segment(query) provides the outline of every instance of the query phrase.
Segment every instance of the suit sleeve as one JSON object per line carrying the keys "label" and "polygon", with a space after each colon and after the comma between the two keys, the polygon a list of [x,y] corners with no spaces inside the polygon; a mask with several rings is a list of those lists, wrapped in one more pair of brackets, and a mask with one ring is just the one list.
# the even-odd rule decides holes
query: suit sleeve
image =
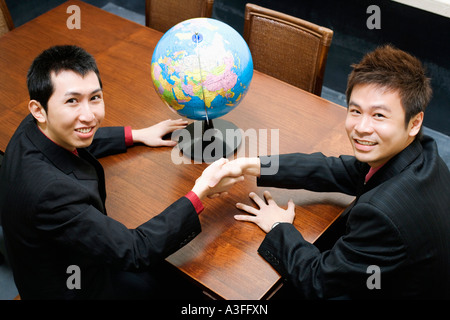
{"label": "suit sleeve", "polygon": [[126,152],[127,148],[125,137],[125,132],[124,127],[100,127],[94,137],[92,144],[87,148],[96,158],[100,158],[105,156],[117,154]]}
{"label": "suit sleeve", "polygon": [[392,272],[405,261],[406,253],[406,248],[398,230],[385,214],[372,205],[366,203],[355,205],[349,218],[351,227],[347,234],[339,239],[331,250],[321,252],[312,244],[306,241],[294,226],[290,224],[280,224],[267,234],[258,251],[283,277],[289,280],[303,297],[310,299],[339,297],[358,294],[357,299],[376,294],[377,290],[369,290],[367,286],[367,280],[370,275],[367,271],[369,266],[374,265],[380,267],[381,271],[380,275],[382,280],[387,280]]}
{"label": "suit sleeve", "polygon": [[307,154],[295,153],[289,154],[260,157],[261,163],[261,176],[257,181],[258,186],[275,187],[293,189],[306,189],[311,191],[324,192],[341,192],[351,195],[355,195],[356,188],[360,174],[360,168],[354,157],[349,156],[331,157],[327,157],[320,153]]}
{"label": "suit sleeve", "polygon": [[158,215],[134,229],[129,229],[119,222],[105,215],[90,204],[89,193],[80,186],[76,186],[68,180],[58,179],[52,181],[47,187],[43,187],[36,205],[35,213],[31,217],[33,224],[43,237],[48,238],[55,243],[55,247],[69,250],[73,253],[74,261],[79,257],[84,260],[86,256],[94,263],[102,264],[106,263],[115,267],[119,270],[136,270],[147,267],[171,254],[192,240],[201,230],[199,219],[194,207],[186,197],[182,197],[171,205]]}

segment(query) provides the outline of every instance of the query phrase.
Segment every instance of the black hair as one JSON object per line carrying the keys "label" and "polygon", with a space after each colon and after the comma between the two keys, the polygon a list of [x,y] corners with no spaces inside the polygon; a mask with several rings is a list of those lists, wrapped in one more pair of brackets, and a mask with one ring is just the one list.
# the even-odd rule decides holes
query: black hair
{"label": "black hair", "polygon": [[[419,113],[424,112],[432,97],[432,90],[430,80],[426,75],[426,71],[421,62],[415,57],[391,45],[384,45],[365,55],[361,61],[357,64],[352,65],[353,69],[348,78],[347,90],[346,93],[348,104],[354,86],[358,84],[373,84],[393,91],[398,90],[402,106],[405,112],[405,127],[407,127],[411,119]],[[422,136],[422,127],[416,136],[419,140]]]}
{"label": "black hair", "polygon": [[51,78],[52,71],[57,75],[60,71],[69,70],[83,76],[92,71],[96,72],[100,85],[102,89],[102,84],[96,62],[93,56],[82,48],[71,45],[63,45],[61,46],[54,46],[44,51],[37,56],[31,65],[27,75],[27,83],[30,99],[38,101],[47,113],[47,103],[54,91],[54,87]]}

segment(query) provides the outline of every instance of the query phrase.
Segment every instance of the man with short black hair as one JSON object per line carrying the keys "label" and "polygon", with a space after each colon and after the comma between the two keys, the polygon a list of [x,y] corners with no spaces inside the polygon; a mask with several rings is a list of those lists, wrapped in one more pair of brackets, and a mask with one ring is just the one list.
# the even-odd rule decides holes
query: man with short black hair
{"label": "man with short black hair", "polygon": [[[43,51],[31,64],[27,80],[30,96],[28,107],[30,112],[17,129],[7,146],[0,173],[0,211],[9,261],[12,268],[16,285],[22,299],[126,299],[163,298],[160,285],[167,286],[173,284],[170,278],[165,278],[158,266],[164,259],[194,238],[201,230],[198,214],[203,210],[202,199],[221,194],[236,180],[226,178],[218,186],[210,187],[211,178],[216,177],[226,160],[219,160],[208,167],[196,181],[192,190],[171,205],[161,213],[135,229],[129,229],[106,215],[105,200],[106,194],[103,168],[96,158],[126,151],[127,147],[138,141],[151,147],[174,146],[177,142],[162,140],[163,135],[186,126],[186,120],[166,120],[148,128],[133,130],[129,127],[99,127],[105,115],[102,85],[94,58],[83,49],[75,46],[56,46]],[[80,286],[74,289],[66,283],[74,266],[80,271]],[[177,283],[170,289],[173,297],[180,288]]]}

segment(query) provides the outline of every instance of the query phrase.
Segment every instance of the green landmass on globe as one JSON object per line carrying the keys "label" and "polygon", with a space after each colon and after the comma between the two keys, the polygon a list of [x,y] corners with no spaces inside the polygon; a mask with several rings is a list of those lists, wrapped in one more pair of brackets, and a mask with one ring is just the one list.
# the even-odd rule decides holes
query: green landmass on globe
{"label": "green landmass on globe", "polygon": [[239,33],[227,24],[211,18],[196,18],[184,21],[176,25],[166,32],[157,44],[152,57],[151,66],[151,76],[157,93],[165,103],[181,116],[196,120],[212,119],[223,116],[232,110],[240,103],[247,92],[253,75],[253,65],[251,54],[245,41]]}

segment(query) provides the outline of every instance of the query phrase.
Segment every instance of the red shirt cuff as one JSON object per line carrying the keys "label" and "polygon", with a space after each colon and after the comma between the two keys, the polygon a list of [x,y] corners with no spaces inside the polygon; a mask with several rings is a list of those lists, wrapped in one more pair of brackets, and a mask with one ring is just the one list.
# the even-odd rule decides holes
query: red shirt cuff
{"label": "red shirt cuff", "polygon": [[134,144],[132,135],[132,131],[131,126],[126,126],[124,127],[125,135],[125,143],[127,147],[132,146]]}
{"label": "red shirt cuff", "polygon": [[189,199],[193,205],[198,215],[199,214],[204,210],[204,207],[201,201],[197,195],[192,191],[190,191],[184,196]]}

